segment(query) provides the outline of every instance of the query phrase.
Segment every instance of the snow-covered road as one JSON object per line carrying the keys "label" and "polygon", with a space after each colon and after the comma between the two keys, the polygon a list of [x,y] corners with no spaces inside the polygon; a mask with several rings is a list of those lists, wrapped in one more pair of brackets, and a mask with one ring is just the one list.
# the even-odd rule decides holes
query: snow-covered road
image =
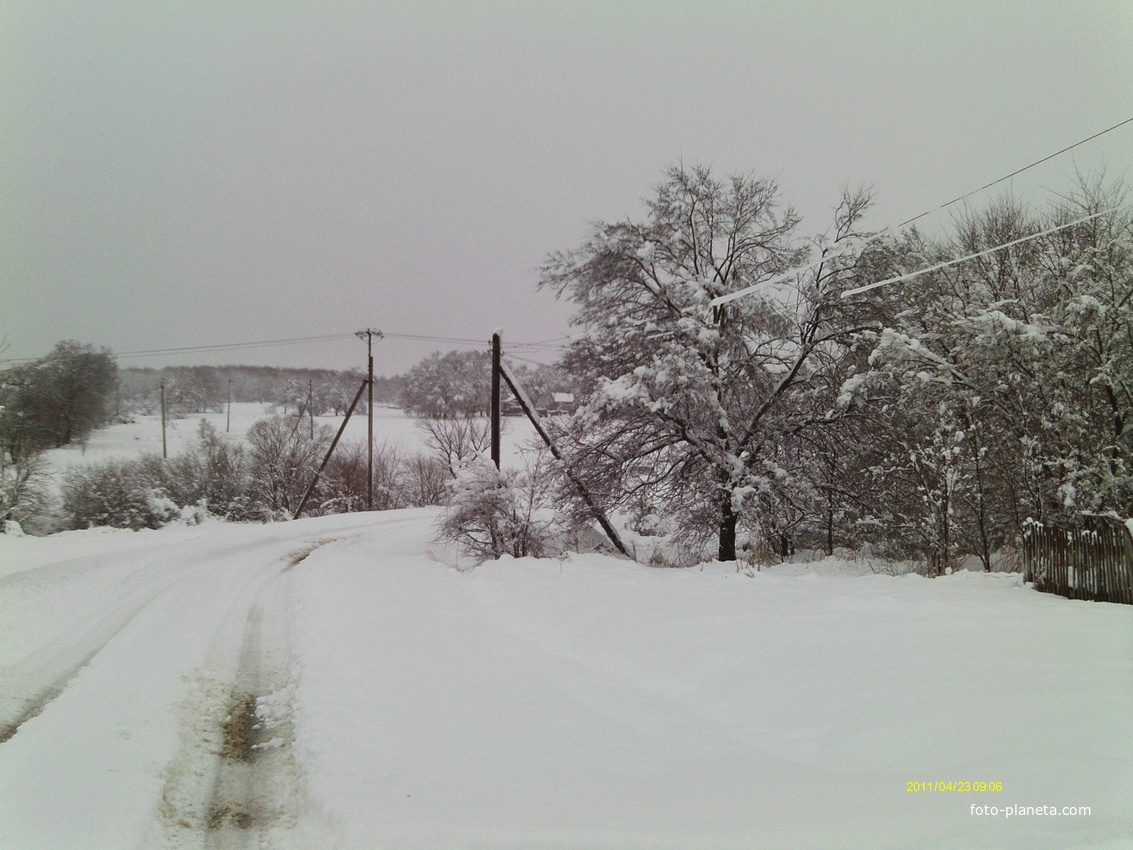
{"label": "snow-covered road", "polygon": [[[854,574],[854,565],[786,566],[748,577],[725,565],[692,570],[653,569],[597,555],[540,561],[507,559],[460,573],[433,556],[431,510],[321,517],[267,526],[212,524],[139,533],[104,530],[0,541],[0,848],[345,848],[1034,848],[1133,847],[1133,735],[1133,607],[1063,600],[1022,587],[1015,576],[962,574],[935,580]],[[1089,806],[1089,815],[973,815],[971,806]],[[1002,790],[907,790],[924,783],[1000,783]]]}
{"label": "snow-covered road", "polygon": [[[302,523],[255,527],[217,524],[165,534],[95,531],[24,540],[5,549],[5,567],[18,569],[0,578],[0,739],[6,739],[0,759],[0,847],[99,847],[154,846],[226,846],[221,836],[238,825],[241,842],[248,833],[291,824],[297,813],[298,774],[291,749],[293,723],[287,707],[295,669],[290,642],[294,610],[291,572],[299,558],[325,538],[354,533],[374,520],[352,515],[319,522],[316,535]],[[281,714],[266,730],[253,730],[258,697],[261,715]]]}

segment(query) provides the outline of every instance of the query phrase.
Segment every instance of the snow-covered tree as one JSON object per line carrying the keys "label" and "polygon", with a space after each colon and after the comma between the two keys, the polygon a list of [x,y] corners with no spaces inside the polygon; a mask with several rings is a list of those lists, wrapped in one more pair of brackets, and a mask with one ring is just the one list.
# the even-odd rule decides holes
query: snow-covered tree
{"label": "snow-covered tree", "polygon": [[1013,541],[1026,518],[1070,519],[1082,512],[1133,512],[1133,230],[1129,213],[1118,210],[1124,190],[1084,184],[1077,193],[1047,213],[1035,214],[1008,198],[964,219],[952,244],[934,246],[920,239],[920,253],[909,248],[920,236],[906,234],[899,263],[914,267],[945,256],[965,256],[1101,212],[1105,213],[1089,221],[870,294],[884,320],[881,331],[867,336],[871,351],[868,368],[847,382],[841,400],[870,422],[868,453],[875,478],[887,480],[892,491],[880,519],[892,534],[898,527],[932,529],[924,544],[930,561],[945,562],[955,553],[978,554],[988,567],[992,551]]}
{"label": "snow-covered tree", "polygon": [[166,410],[169,415],[180,416],[223,411],[226,400],[226,386],[220,377],[215,367],[199,366],[195,367],[176,367],[163,370],[165,389]]}
{"label": "snow-covered tree", "polygon": [[491,374],[490,355],[486,352],[452,352],[442,355],[436,352],[423,359],[405,375],[401,399],[404,408],[417,415],[438,418],[471,417],[486,413],[490,403],[490,388]]}
{"label": "snow-covered tree", "polygon": [[11,458],[43,448],[59,447],[84,438],[90,431],[108,421],[113,412],[112,400],[117,378],[117,365],[110,351],[72,341],[57,343],[49,355],[6,371],[0,379],[0,441]]}
{"label": "snow-covered tree", "polygon": [[297,509],[304,493],[313,477],[331,439],[331,430],[326,426],[317,426],[312,439],[308,430],[296,420],[279,416],[274,416],[257,422],[249,429],[247,438],[250,445],[250,458],[249,473],[252,478],[252,498],[266,514],[283,513],[290,514]]}
{"label": "snow-covered tree", "polygon": [[[639,514],[677,513],[689,534],[709,532],[716,540],[719,560],[734,560],[740,522],[765,528],[775,519],[767,510],[768,500],[782,502],[793,481],[784,444],[824,419],[832,388],[827,376],[845,353],[843,345],[860,317],[836,297],[850,282],[862,243],[854,229],[868,202],[864,194],[848,195],[838,213],[834,236],[809,246],[796,237],[800,217],[780,204],[775,182],[740,175],[720,182],[706,168],[671,168],[649,202],[646,220],[602,224],[580,249],[553,255],[544,266],[541,284],[579,307],[573,323],[583,330],[565,357],[565,367],[582,380],[588,399],[570,424],[566,453],[572,471],[608,509],[623,508]],[[717,310],[709,306],[712,300],[762,282],[766,286]],[[803,267],[817,246],[818,261]]]}
{"label": "snow-covered tree", "polygon": [[8,523],[17,523],[26,530],[29,523],[45,517],[52,510],[54,501],[51,484],[51,474],[41,452],[26,453],[12,458],[4,451],[0,449],[0,533],[6,528]]}
{"label": "snow-covered tree", "polygon": [[491,441],[491,423],[486,420],[477,420],[468,418],[450,419],[446,418],[426,417],[419,422],[427,446],[450,478],[456,476],[462,467],[475,456],[490,449]]}

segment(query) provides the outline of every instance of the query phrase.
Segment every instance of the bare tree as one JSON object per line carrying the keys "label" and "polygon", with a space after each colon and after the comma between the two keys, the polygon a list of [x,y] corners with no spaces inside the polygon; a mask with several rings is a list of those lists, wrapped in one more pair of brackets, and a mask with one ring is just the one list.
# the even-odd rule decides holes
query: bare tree
{"label": "bare tree", "polygon": [[427,444],[435,456],[447,471],[449,477],[455,477],[463,465],[476,455],[489,449],[491,441],[491,426],[489,421],[466,418],[447,419],[429,416],[421,420],[418,425],[425,432]]}

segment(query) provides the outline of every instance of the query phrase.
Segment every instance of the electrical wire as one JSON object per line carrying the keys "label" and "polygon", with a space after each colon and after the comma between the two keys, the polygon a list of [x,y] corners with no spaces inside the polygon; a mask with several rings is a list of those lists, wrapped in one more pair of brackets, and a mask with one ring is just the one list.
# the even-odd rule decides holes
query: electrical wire
{"label": "electrical wire", "polygon": [[[887,227],[867,239],[867,244],[904,227],[929,215],[940,211],[1056,157],[1125,125],[1133,122],[1133,116],[1029,164],[945,203],[910,218],[898,224]],[[738,299],[760,288],[771,286],[818,267],[830,258],[824,256],[818,260],[802,267],[731,293],[717,297],[710,302],[710,306],[717,307]],[[860,288],[854,291],[866,291]]]}
{"label": "electrical wire", "polygon": [[[354,339],[354,333],[339,333],[314,336],[192,346],[185,346],[114,352],[115,359],[124,359],[249,350],[259,348],[270,348]],[[487,345],[487,340],[470,338],[460,338],[418,334],[405,334],[393,332],[387,332],[382,335],[387,338],[408,341],[423,341],[453,345],[467,345],[476,346]],[[551,341],[509,343],[509,348],[516,348],[532,352],[552,352],[562,350],[562,345],[550,345]],[[41,358],[20,358],[0,359],[0,366],[6,367],[23,363],[33,362]]]}
{"label": "electrical wire", "polygon": [[1133,122],[1133,116],[1120,122],[1031,163],[1008,174],[960,196],[936,208],[922,213],[896,225],[892,229],[899,229],[926,216],[944,209],[1022,173],[1032,168],[1123,126]]}
{"label": "electrical wire", "polygon": [[514,354],[509,352],[504,355],[507,359],[537,366],[543,366],[550,365],[534,359]]}
{"label": "electrical wire", "polygon": [[1119,206],[1092,214],[1058,226],[995,246],[987,249],[912,272],[872,283],[842,292],[841,296],[843,299],[875,289],[885,285],[911,279],[918,276],[991,254],[1010,247],[1040,238],[1119,210]]}
{"label": "electrical wire", "polygon": [[410,341],[422,341],[443,342],[453,344],[469,344],[478,345],[483,344],[487,341],[481,339],[465,338],[454,338],[414,334],[402,334],[390,332],[383,332],[383,337],[391,339],[398,339]]}
{"label": "electrical wire", "polygon": [[208,345],[175,347],[160,349],[139,350],[119,353],[114,356],[123,358],[132,357],[156,356],[186,353],[238,350],[331,341],[351,338],[353,334],[335,334],[328,335],[281,339]]}

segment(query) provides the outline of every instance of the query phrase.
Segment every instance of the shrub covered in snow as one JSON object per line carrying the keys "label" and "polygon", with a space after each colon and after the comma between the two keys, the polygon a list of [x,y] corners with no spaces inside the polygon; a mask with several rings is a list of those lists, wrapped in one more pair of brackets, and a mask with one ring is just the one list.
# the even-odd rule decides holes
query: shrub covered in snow
{"label": "shrub covered in snow", "polygon": [[245,520],[262,518],[250,496],[251,474],[248,453],[241,444],[227,439],[202,418],[196,443],[169,460],[160,476],[162,485],[174,502],[181,507],[202,507],[214,516],[232,520]]}
{"label": "shrub covered in snow", "polygon": [[49,485],[50,477],[45,463],[40,452],[29,452],[12,460],[6,452],[0,449],[0,530],[8,534],[7,523],[12,523],[14,528],[34,527],[44,522],[53,509],[53,500]]}
{"label": "shrub covered in snow", "polygon": [[503,555],[543,557],[552,553],[552,542],[557,536],[557,524],[552,513],[545,506],[548,489],[546,466],[540,458],[527,470],[498,470],[485,456],[477,455],[462,467],[449,485],[449,505],[440,519],[440,538],[456,544],[464,554],[480,561],[496,559]]}
{"label": "shrub covered in snow", "polygon": [[325,426],[315,429],[313,435],[297,420],[287,417],[275,416],[256,422],[248,432],[251,460],[252,496],[262,507],[274,513],[290,514],[297,509],[331,440],[330,429]]}
{"label": "shrub covered in snow", "polygon": [[70,527],[81,528],[104,525],[127,528],[156,528],[171,522],[199,523],[207,515],[233,520],[262,520],[272,518],[270,511],[253,498],[252,468],[247,453],[242,446],[219,435],[213,427],[202,421],[196,442],[168,460],[150,453],[130,460],[119,459],[72,469],[65,478],[62,489],[64,518]]}
{"label": "shrub covered in snow", "polygon": [[116,460],[74,468],[67,473],[63,487],[63,509],[70,526],[74,528],[105,526],[136,529],[161,527],[179,511],[164,491],[155,486],[152,476],[153,457],[134,460]]}
{"label": "shrub covered in snow", "polygon": [[[441,504],[444,498],[446,481],[451,477],[439,459],[423,454],[405,454],[394,444],[375,445],[373,457],[373,510],[388,510]],[[368,458],[365,442],[340,443],[330,459],[304,514],[317,515],[369,510],[369,493],[367,481]]]}
{"label": "shrub covered in snow", "polygon": [[[210,516],[233,521],[269,521],[289,519],[312,481],[330,439],[324,428],[312,437],[306,427],[289,418],[277,416],[257,422],[250,431],[250,447],[224,436],[202,419],[196,442],[167,460],[151,454],[130,460],[117,460],[73,469],[63,483],[65,523],[74,529],[102,525],[130,528],[155,528],[170,522],[195,524]],[[438,504],[445,498],[448,471],[440,459],[424,454],[403,456],[395,446],[378,446],[374,453],[373,508],[379,510]],[[338,446],[305,509],[305,516],[368,510],[367,455],[364,443],[343,443]],[[0,511],[6,505],[0,492]]]}
{"label": "shrub covered in snow", "polygon": [[413,506],[426,506],[442,504],[447,494],[447,485],[451,478],[448,469],[438,457],[421,454],[415,454],[404,460],[404,470],[401,484],[405,499]]}

